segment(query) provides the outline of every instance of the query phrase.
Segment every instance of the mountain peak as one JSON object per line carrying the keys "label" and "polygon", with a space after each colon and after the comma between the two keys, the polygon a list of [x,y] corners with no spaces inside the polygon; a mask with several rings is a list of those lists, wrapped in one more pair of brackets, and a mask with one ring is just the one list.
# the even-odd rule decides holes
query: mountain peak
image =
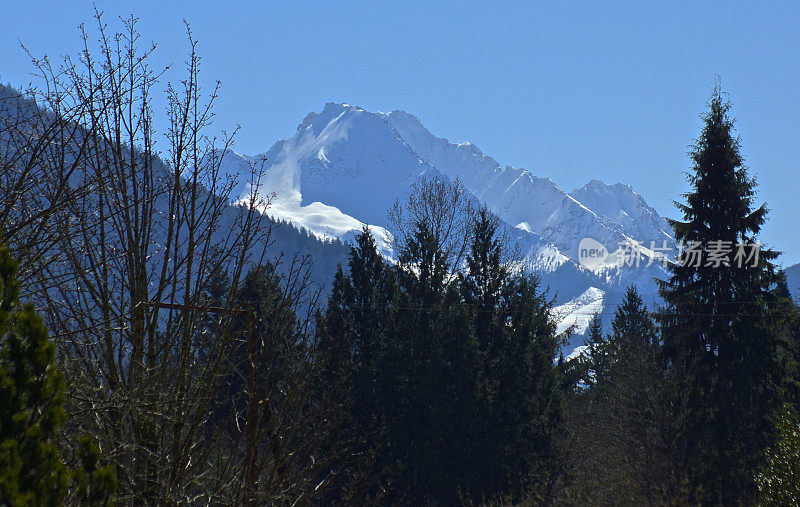
{"label": "mountain peak", "polygon": [[599,179],[591,179],[589,182],[584,185],[584,188],[603,188],[611,186]]}
{"label": "mountain peak", "polygon": [[360,111],[364,111],[364,109],[358,106],[357,106],[342,102],[343,103],[331,102],[326,102],[323,110],[323,114],[329,111],[336,112],[340,113],[347,110]]}
{"label": "mountain peak", "polygon": [[327,125],[330,121],[335,119],[348,113],[362,113],[366,111],[363,108],[346,103],[326,102],[322,111],[320,112],[313,111],[307,114],[297,128],[298,132],[312,125]]}
{"label": "mountain peak", "polygon": [[612,184],[605,183],[602,180],[593,178],[583,186],[572,192],[578,192],[584,189],[595,191],[610,191],[636,193],[632,186],[630,185],[619,182]]}
{"label": "mountain peak", "polygon": [[400,119],[422,125],[422,124],[418,117],[406,111],[398,109],[396,109],[384,115],[388,118],[391,118],[396,121]]}
{"label": "mountain peak", "polygon": [[623,232],[630,237],[646,243],[653,241],[672,240],[671,230],[666,221],[629,185],[621,183],[607,184],[598,179],[592,179],[585,185],[568,194],[586,206],[603,219],[621,226]]}

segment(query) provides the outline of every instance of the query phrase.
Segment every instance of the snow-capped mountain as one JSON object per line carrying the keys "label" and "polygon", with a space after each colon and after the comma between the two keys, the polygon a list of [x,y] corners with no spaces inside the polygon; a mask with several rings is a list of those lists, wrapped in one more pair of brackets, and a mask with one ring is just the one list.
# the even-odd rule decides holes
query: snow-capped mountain
{"label": "snow-capped mountain", "polygon": [[611,186],[595,180],[569,195],[549,179],[538,177],[526,170],[509,166],[503,167],[470,143],[453,144],[446,139],[436,137],[428,131],[416,117],[402,110],[383,115],[401,139],[409,145],[420,158],[451,178],[459,178],[471,192],[508,223],[524,230],[537,233],[545,240],[558,247],[561,253],[575,259],[578,242],[583,237],[591,237],[611,247],[625,236],[646,243],[671,239],[666,222],[630,187],[620,184]]}
{"label": "snow-capped mountain", "polygon": [[572,323],[582,333],[592,312],[613,307],[627,284],[635,282],[646,295],[656,294],[652,278],[662,273],[659,265],[621,270],[604,264],[590,270],[578,264],[578,245],[583,238],[593,238],[613,253],[620,242],[635,240],[647,246],[652,242],[672,241],[667,223],[629,185],[608,185],[596,180],[568,194],[549,179],[536,176],[528,170],[501,165],[471,143],[454,144],[429,132],[416,117],[406,112],[376,113],[348,104],[327,103],[321,113],[311,113],[304,118],[291,138],[277,141],[268,151],[254,158],[243,155],[228,157],[230,172],[249,158],[265,159],[265,175],[257,183],[260,194],[273,196],[266,213],[299,226],[322,238],[336,238],[348,241],[365,223],[370,225],[385,256],[392,256],[387,210],[396,199],[403,200],[417,177],[458,178],[474,198],[486,205],[504,221],[513,240],[523,253],[527,267],[537,272],[556,294],[556,312],[563,327]]}

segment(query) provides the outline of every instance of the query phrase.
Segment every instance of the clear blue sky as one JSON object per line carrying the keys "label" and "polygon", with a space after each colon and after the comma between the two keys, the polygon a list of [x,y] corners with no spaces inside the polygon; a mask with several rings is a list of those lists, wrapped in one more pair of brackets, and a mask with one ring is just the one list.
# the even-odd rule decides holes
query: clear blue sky
{"label": "clear blue sky", "polygon": [[[418,116],[433,133],[456,142],[471,141],[499,162],[529,169],[569,191],[592,178],[631,184],[664,216],[677,217],[671,201],[687,188],[682,173],[689,168],[687,148],[700,129],[699,115],[717,74],[731,97],[746,160],[761,185],[759,196],[772,210],[762,240],[784,252],[784,264],[800,262],[800,124],[800,3],[796,2],[681,2],[587,2],[473,3],[404,1],[382,6],[375,2],[223,2],[163,1],[97,2],[110,24],[132,12],[139,17],[143,38],[159,42],[158,62],[181,64],[187,48],[182,18],[189,20],[200,45],[205,80],[223,82],[215,127],[228,129],[241,124],[236,150],[251,154],[265,151],[276,139],[288,137],[307,112],[321,109],[326,101],[348,102],[372,110],[404,109]],[[77,49],[77,24],[91,21],[91,2],[4,2],[0,49],[0,80],[17,85],[31,81],[29,61],[18,47],[18,38],[38,54],[54,55]]]}

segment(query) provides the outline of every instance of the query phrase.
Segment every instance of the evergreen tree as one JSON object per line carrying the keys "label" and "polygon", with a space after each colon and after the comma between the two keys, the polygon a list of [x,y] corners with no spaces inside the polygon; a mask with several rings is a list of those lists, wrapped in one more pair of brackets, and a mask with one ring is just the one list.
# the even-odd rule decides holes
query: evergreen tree
{"label": "evergreen tree", "polygon": [[[350,347],[354,365],[353,374],[353,394],[356,405],[355,410],[361,420],[362,429],[375,428],[379,422],[375,415],[379,406],[384,406],[389,400],[382,386],[386,385],[386,373],[382,368],[380,362],[385,355],[389,340],[388,334],[394,319],[395,275],[378,252],[376,242],[366,227],[358,237],[348,263],[350,276],[346,298],[348,317],[351,324],[351,335],[346,341]],[[348,338],[344,333],[341,337]]]}
{"label": "evergreen tree", "polygon": [[586,332],[585,346],[589,347],[590,352],[600,348],[604,342],[603,333],[602,320],[599,312],[596,311],[593,315]]}
{"label": "evergreen tree", "polygon": [[467,313],[461,299],[457,279],[453,276],[445,253],[437,238],[424,223],[418,223],[416,229],[402,249],[398,271],[399,301],[394,340],[397,344],[395,364],[399,366],[396,384],[407,388],[398,393],[400,408],[396,438],[401,452],[402,476],[410,494],[406,501],[431,501],[453,503],[458,497],[459,489],[471,487],[469,477],[473,463],[469,463],[471,426],[475,403],[476,348]]}
{"label": "evergreen tree", "polygon": [[[222,351],[212,348],[211,354],[217,354],[225,360],[227,373],[222,380],[215,402],[214,415],[220,420],[227,419],[232,431],[239,431],[234,428],[238,422],[230,419],[230,414],[237,412],[244,413],[248,398],[278,400],[282,397],[280,386],[291,373],[292,364],[297,354],[302,354],[302,346],[297,335],[297,318],[291,298],[285,294],[274,264],[263,264],[252,267],[243,279],[236,295],[236,300],[239,308],[248,311],[249,315],[235,315],[233,322],[234,329],[241,330],[226,350]],[[214,277],[215,282],[210,288],[208,295],[220,297],[227,292],[225,278]],[[219,322],[219,315],[210,312],[207,317]],[[221,304],[224,300],[218,299],[216,304]]]}
{"label": "evergreen tree", "polygon": [[81,440],[78,454],[83,468],[70,471],[62,459],[55,441],[67,418],[64,408],[65,388],[61,374],[55,363],[55,346],[49,339],[47,330],[31,304],[21,305],[18,300],[19,284],[16,278],[17,265],[5,245],[0,245],[0,401],[0,503],[6,505],[61,505],[66,501],[70,492],[70,479],[75,480],[75,498],[91,505],[103,505],[110,501],[116,489],[115,476],[110,467],[99,467],[99,450],[87,437]]}
{"label": "evergreen tree", "polygon": [[67,420],[64,408],[64,384],[60,373],[55,365],[55,348],[48,338],[46,330],[30,304],[20,306],[18,299],[19,284],[16,279],[16,263],[11,257],[6,246],[0,248],[0,292],[2,296],[0,303],[0,392],[0,447],[0,503],[15,505],[26,504],[57,505],[64,501],[69,487],[69,471],[61,459],[55,441],[57,432]]}
{"label": "evergreen tree", "polygon": [[611,332],[603,336],[599,316],[595,315],[590,324],[587,341],[591,354],[590,366],[594,373],[594,383],[572,398],[573,432],[573,466],[580,479],[584,494],[591,495],[591,503],[658,504],[666,499],[680,501],[667,467],[673,444],[669,407],[664,370],[657,330],[652,317],[635,286],[629,286],[611,321]]}
{"label": "evergreen tree", "polygon": [[[351,385],[351,396],[365,403],[367,399],[377,399],[378,378],[382,373],[377,363],[382,357],[393,318],[395,291],[395,278],[393,272],[380,255],[371,232],[365,227],[357,237],[349,255],[347,275],[339,268],[334,278],[331,296],[329,300],[321,336],[323,348],[329,356],[327,367],[330,375],[346,378]],[[361,406],[358,410],[367,418],[365,411],[375,409]]]}
{"label": "evergreen tree", "polygon": [[[224,322],[223,316],[217,311],[203,311],[199,318],[199,322],[195,331],[196,339],[199,343],[198,349],[199,363],[221,353],[220,349],[219,338],[222,333],[222,326]],[[230,295],[231,286],[229,278],[221,267],[216,267],[212,272],[205,287],[201,292],[197,306],[204,307],[222,308],[226,305],[226,300]],[[196,375],[203,375],[201,371]]]}
{"label": "evergreen tree", "polygon": [[607,379],[609,366],[608,363],[608,351],[607,340],[603,334],[602,321],[599,313],[595,312],[591,320],[587,329],[585,341],[589,357],[587,366],[586,379],[587,382],[594,390],[595,395],[604,389]]}
{"label": "evergreen tree", "polygon": [[477,346],[476,412],[473,424],[474,432],[475,455],[471,457],[475,465],[474,475],[484,491],[495,493],[507,486],[508,480],[506,465],[503,461],[505,444],[499,440],[505,431],[497,420],[499,414],[497,407],[500,395],[502,371],[507,350],[508,333],[504,331],[501,307],[505,288],[510,276],[502,258],[502,246],[497,234],[499,223],[485,207],[477,213],[469,255],[466,260],[467,272],[460,276],[460,287],[463,300],[470,317],[470,322]]}
{"label": "evergreen tree", "polygon": [[100,459],[101,455],[100,450],[89,434],[78,438],[78,446],[76,454],[80,467],[72,471],[72,500],[81,505],[92,506],[105,506],[114,504],[114,495],[117,490],[117,484],[116,475],[111,465],[100,466]]}
{"label": "evergreen tree", "polygon": [[793,301],[788,286],[785,273],[780,270],[774,293],[776,300],[777,314],[773,324],[778,336],[778,359],[782,369],[784,398],[795,410],[800,409],[800,307]]}
{"label": "evergreen tree", "polygon": [[[349,327],[352,322],[350,310],[352,288],[349,277],[344,273],[340,264],[335,273],[330,294],[324,313],[317,314],[317,327],[320,349],[323,359],[323,388],[330,390],[335,388],[340,391],[338,395],[343,397],[342,402],[346,402],[346,398],[352,394],[349,390],[349,384],[354,366],[352,354],[354,345],[353,331]],[[354,254],[351,248],[351,256]]]}
{"label": "evergreen tree", "polygon": [[608,338],[607,347],[611,388],[610,401],[614,422],[609,426],[619,428],[620,435],[619,439],[621,455],[629,462],[628,475],[641,498],[650,503],[655,503],[675,492],[666,466],[671,450],[672,431],[668,423],[669,407],[663,364],[661,346],[655,323],[635,286],[630,286],[626,291],[622,302],[616,310],[611,325],[612,331]]}
{"label": "evergreen tree", "polygon": [[550,303],[536,278],[523,274],[511,274],[507,267],[498,220],[484,207],[476,215],[471,246],[466,262],[468,271],[460,277],[462,298],[470,316],[477,347],[477,411],[474,423],[476,447],[474,460],[477,464],[472,492],[491,495],[512,492],[522,484],[533,470],[546,471],[554,454],[553,440],[560,422],[561,406],[557,369],[554,364],[558,348],[554,326],[549,316]]}
{"label": "evergreen tree", "polygon": [[[371,457],[371,483],[386,485],[386,472],[397,472],[400,453],[397,445],[399,432],[400,401],[407,385],[398,383],[399,376],[404,373],[401,363],[410,352],[403,341],[394,338],[397,291],[395,273],[379,254],[372,233],[365,227],[357,237],[351,249],[346,272],[339,267],[334,278],[331,294],[324,315],[319,315],[317,327],[323,363],[322,374],[322,388],[337,400],[344,415],[332,442],[349,442],[353,456]],[[364,495],[375,500],[386,492],[382,487],[369,489]]]}
{"label": "evergreen tree", "polygon": [[475,223],[465,272],[457,276],[437,238],[422,221],[400,246],[399,265],[392,267],[381,258],[368,231],[363,231],[352,248],[348,269],[337,273],[326,312],[320,319],[320,343],[326,354],[325,383],[341,388],[342,403],[351,413],[341,430],[351,438],[361,438],[361,450],[368,451],[373,437],[379,440],[376,474],[389,469],[395,490],[389,494],[390,501],[416,503],[453,503],[465,498],[480,499],[521,487],[533,472],[548,471],[555,453],[554,439],[560,425],[561,405],[558,374],[554,362],[558,347],[549,302],[535,277],[511,274],[505,265],[497,221],[484,209]]}
{"label": "evergreen tree", "polygon": [[789,405],[784,405],[782,415],[777,424],[778,438],[775,444],[769,448],[765,454],[765,462],[756,478],[759,494],[759,501],[761,505],[773,505],[780,506],[800,504],[800,448],[800,424],[795,412]]}
{"label": "evergreen tree", "polygon": [[[509,272],[502,259],[503,249],[498,233],[499,221],[484,207],[478,212],[473,230],[473,239],[467,259],[467,275],[461,277],[464,301],[472,309],[475,332],[481,354],[485,356],[491,354],[490,347],[492,338],[498,335],[499,327],[497,309],[500,303],[503,289],[509,278]],[[486,357],[489,362],[493,359]]]}
{"label": "evergreen tree", "polygon": [[660,375],[656,371],[661,352],[655,322],[634,285],[627,288],[621,303],[615,311],[611,326],[611,333],[607,336],[603,336],[599,314],[595,314],[589,325],[586,342],[591,356],[590,367],[593,372],[593,390],[595,396],[602,397],[607,395],[612,386],[618,386],[629,378],[644,375],[648,369],[648,378]]}
{"label": "evergreen tree", "polygon": [[541,288],[538,277],[527,274],[516,274],[506,286],[501,316],[508,336],[500,376],[498,405],[499,415],[495,416],[493,424],[497,424],[504,430],[498,443],[504,453],[504,467],[510,484],[518,484],[520,480],[529,480],[537,487],[549,490],[554,474],[558,450],[556,444],[560,437],[562,428],[562,391],[556,359],[560,353],[555,323],[551,317],[552,302]]}
{"label": "evergreen tree", "polygon": [[754,246],[768,210],[763,206],[753,208],[756,181],[747,175],[729,114],[730,106],[717,86],[711,97],[702,132],[691,153],[693,168],[688,178],[692,190],[685,195],[686,204],[677,203],[684,220],[671,220],[677,240],[687,246],[680,254],[668,280],[660,282],[660,292],[666,303],[661,319],[665,356],[674,372],[679,460],[676,469],[687,471],[689,484],[704,502],[730,504],[751,497],[754,493],[753,475],[763,451],[772,439],[771,415],[780,405],[780,386],[783,382],[777,359],[776,333],[772,325],[776,311],[772,292],[776,279],[773,262],[779,253]]}
{"label": "evergreen tree", "polygon": [[[342,428],[345,438],[358,442],[355,446],[363,452],[375,447],[377,436],[385,425],[392,424],[387,418],[395,396],[393,379],[397,372],[396,358],[406,352],[396,350],[401,344],[393,342],[391,334],[395,309],[396,285],[394,273],[381,257],[371,232],[365,227],[357,237],[349,256],[347,274],[339,267],[335,275],[325,314],[318,319],[319,339],[324,361],[323,380],[326,389],[335,391],[340,402],[350,414]],[[386,459],[382,459],[378,467],[390,466]]]}
{"label": "evergreen tree", "polygon": [[626,291],[622,303],[617,309],[611,324],[612,329],[611,340],[609,340],[607,353],[611,356],[613,364],[631,365],[633,364],[650,365],[656,362],[660,353],[660,346],[654,321],[635,286],[631,285]]}

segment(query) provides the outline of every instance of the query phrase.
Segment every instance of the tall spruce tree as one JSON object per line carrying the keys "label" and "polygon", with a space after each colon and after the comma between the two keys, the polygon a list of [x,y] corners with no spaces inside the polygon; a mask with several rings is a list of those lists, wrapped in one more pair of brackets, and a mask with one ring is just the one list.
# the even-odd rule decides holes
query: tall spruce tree
{"label": "tall spruce tree", "polygon": [[622,302],[616,310],[611,325],[612,330],[607,343],[611,389],[612,427],[620,428],[620,449],[630,467],[627,474],[638,489],[637,494],[648,503],[655,503],[675,493],[666,465],[671,445],[672,433],[666,420],[669,414],[661,347],[655,322],[636,287],[632,285],[626,291]]}
{"label": "tall spruce tree", "polygon": [[470,478],[473,464],[470,460],[472,421],[475,408],[476,348],[465,307],[462,303],[458,282],[439,239],[424,222],[420,221],[402,249],[398,268],[399,306],[393,340],[398,344],[396,364],[400,365],[396,382],[407,387],[399,394],[401,426],[397,434],[398,447],[402,450],[403,476],[409,492],[406,501],[454,503],[462,489],[471,489]]}
{"label": "tall spruce tree", "polygon": [[[555,460],[558,453],[557,445],[562,429],[562,398],[560,370],[555,364],[560,350],[555,323],[551,316],[552,301],[536,276],[520,272],[505,287],[504,304],[501,309],[502,321],[506,323],[505,331],[507,335],[502,366],[500,372],[497,422],[502,430],[499,445],[503,446],[505,471],[511,485],[521,480],[527,480],[546,495],[555,477]],[[544,502],[551,501],[545,495]]]}
{"label": "tall spruce tree", "polygon": [[781,370],[776,359],[777,343],[773,322],[775,310],[773,289],[776,279],[773,262],[778,252],[754,246],[767,214],[766,206],[754,207],[755,180],[747,175],[726,97],[718,86],[713,91],[703,118],[703,129],[690,154],[694,166],[687,177],[692,189],[684,195],[686,203],[676,203],[684,220],[670,220],[678,240],[688,247],[680,253],[668,279],[660,282],[660,292],[666,304],[661,316],[665,356],[673,370],[679,462],[675,468],[686,472],[688,484],[704,502],[730,504],[750,498],[754,493],[753,475],[764,449],[772,440],[771,416],[780,405]]}
{"label": "tall spruce tree", "polygon": [[[220,315],[215,312],[208,312],[203,318],[198,334],[200,339],[210,342],[209,346],[200,348],[200,354],[217,355],[225,361],[225,369],[228,373],[222,376],[214,401],[214,414],[215,424],[220,424],[235,411],[244,412],[248,390],[267,387],[279,392],[277,386],[287,380],[280,375],[288,375],[291,369],[288,365],[303,348],[297,337],[297,318],[292,301],[282,286],[273,263],[252,266],[243,279],[235,297],[241,308],[251,312],[251,316],[235,315],[232,326],[242,331],[225,350],[220,350],[214,340],[221,327]],[[224,298],[230,289],[225,276],[214,276],[204,299],[216,307],[224,307]],[[230,430],[237,431],[238,421],[229,421]],[[257,381],[255,386],[248,386],[248,382]],[[259,395],[272,399],[266,392]]]}
{"label": "tall spruce tree", "polygon": [[503,248],[498,233],[499,221],[485,207],[478,211],[473,229],[473,239],[467,259],[467,273],[462,278],[462,293],[466,304],[472,308],[476,338],[478,339],[480,352],[485,356],[493,353],[490,349],[492,338],[498,334],[501,324],[498,320],[497,309],[501,299],[503,289],[508,281],[510,275],[503,258]]}
{"label": "tall spruce tree", "polygon": [[387,403],[386,394],[382,389],[385,373],[378,362],[384,354],[388,343],[387,333],[391,328],[394,309],[393,301],[395,297],[395,276],[379,253],[374,238],[366,227],[358,237],[348,263],[350,278],[345,300],[351,324],[349,343],[355,368],[352,372],[353,392],[357,413],[364,427],[375,427],[378,423],[375,413],[378,406]]}
{"label": "tall spruce tree", "polygon": [[497,408],[501,395],[512,395],[500,392],[503,367],[510,366],[504,362],[508,349],[509,333],[505,332],[501,309],[504,291],[510,275],[504,263],[502,248],[497,232],[499,223],[484,207],[477,214],[469,253],[466,260],[467,271],[460,275],[460,290],[468,312],[477,347],[476,406],[474,425],[474,476],[485,491],[496,493],[508,484],[507,467],[503,460],[506,443],[501,441],[501,434],[505,432],[498,420],[499,412]]}
{"label": "tall spruce tree", "polygon": [[[355,442],[355,448],[364,453],[375,447],[377,437],[385,426],[394,424],[390,417],[395,406],[397,387],[393,380],[399,373],[398,359],[408,352],[402,349],[403,344],[392,339],[397,290],[395,274],[379,254],[372,233],[365,227],[352,245],[346,272],[339,268],[336,273],[325,313],[319,320],[320,345],[324,359],[323,380],[326,389],[334,389],[348,415],[341,429],[344,437]],[[384,453],[377,462],[378,468],[391,466],[391,459]]]}
{"label": "tall spruce tree", "polygon": [[558,348],[554,325],[549,316],[550,303],[536,278],[522,273],[510,273],[497,220],[485,207],[476,214],[471,247],[466,262],[468,271],[460,277],[463,301],[469,313],[478,351],[477,411],[475,415],[475,480],[471,490],[478,494],[512,493],[534,472],[548,471],[554,454],[554,441],[561,416],[560,384],[554,362]]}

